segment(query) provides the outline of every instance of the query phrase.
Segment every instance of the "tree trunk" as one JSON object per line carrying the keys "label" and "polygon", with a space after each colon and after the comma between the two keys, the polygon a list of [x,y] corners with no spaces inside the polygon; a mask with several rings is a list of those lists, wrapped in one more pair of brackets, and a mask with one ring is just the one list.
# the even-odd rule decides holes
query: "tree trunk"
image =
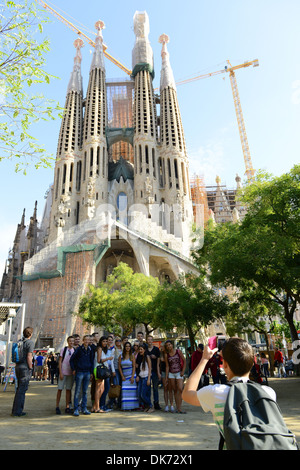
{"label": "tree trunk", "polygon": [[274,377],[274,368],[273,363],[270,359],[271,357],[270,353],[269,344],[268,334],[267,332],[263,332],[263,334],[265,338],[267,354],[269,359],[270,373],[271,377]]}
{"label": "tree trunk", "polygon": [[191,345],[191,350],[192,354],[196,349],[195,344],[195,334],[192,328],[188,325],[187,324],[187,328],[190,341]]}

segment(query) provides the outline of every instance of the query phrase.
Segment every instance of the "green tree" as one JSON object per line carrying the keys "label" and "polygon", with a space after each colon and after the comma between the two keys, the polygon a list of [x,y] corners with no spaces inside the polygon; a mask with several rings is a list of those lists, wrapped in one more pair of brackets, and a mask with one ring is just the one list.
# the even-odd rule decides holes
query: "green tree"
{"label": "green tree", "polygon": [[219,296],[215,289],[209,286],[205,276],[196,276],[189,273],[169,284],[165,284],[159,291],[155,300],[157,314],[160,318],[158,322],[160,327],[166,330],[170,330],[175,327],[179,329],[186,329],[190,340],[192,349],[195,349],[195,339],[201,328],[206,327],[216,319],[220,318],[224,319],[228,313],[230,306],[227,296]]}
{"label": "green tree", "polygon": [[151,276],[147,276],[141,273],[134,273],[132,269],[125,263],[120,263],[108,277],[106,282],[101,282],[97,287],[90,285],[86,294],[82,296],[77,314],[86,322],[95,325],[104,327],[108,330],[121,333],[121,327],[124,333],[129,334],[137,324],[144,324],[147,335],[159,326],[155,324],[156,320],[153,302],[160,287],[158,279]]}
{"label": "green tree", "polygon": [[51,166],[53,158],[46,155],[46,151],[32,134],[30,128],[39,121],[53,119],[58,116],[61,109],[56,103],[47,99],[37,91],[43,84],[49,83],[52,77],[45,70],[45,56],[49,49],[49,41],[43,37],[43,23],[48,20],[41,18],[34,2],[25,0],[21,3],[4,0],[0,6],[0,37],[1,41],[0,62],[0,159],[16,159],[15,168],[16,172],[22,170],[26,173],[26,167],[33,161],[36,168],[42,166],[46,167]]}
{"label": "green tree", "polygon": [[112,292],[110,283],[101,282],[97,287],[89,285],[86,293],[81,297],[78,310],[75,315],[80,316],[84,323],[104,328],[109,331],[113,331],[116,333],[121,333],[120,325],[118,322],[116,313],[118,305],[118,292]]}
{"label": "green tree", "polygon": [[120,263],[114,270],[112,275],[114,279],[115,285],[118,289],[119,298],[118,299],[118,316],[119,320],[122,324],[127,326],[127,330],[132,331],[137,324],[143,324],[145,328],[146,334],[150,334],[154,330],[159,327],[154,301],[161,287],[158,278],[151,276],[147,276],[142,273],[134,273],[132,269],[125,263]]}
{"label": "green tree", "polygon": [[296,165],[290,172],[279,177],[260,174],[253,183],[244,188],[240,196],[243,204],[247,206],[247,214],[240,224],[224,223],[206,229],[204,246],[194,253],[197,263],[201,269],[206,269],[208,264],[210,271],[210,281],[214,284],[237,287],[241,291],[251,283],[253,291],[257,288],[264,292],[266,298],[270,298],[282,308],[285,319],[289,326],[292,341],[296,341],[298,337],[293,318],[300,299],[300,237],[299,233],[300,219],[300,165]]}
{"label": "green tree", "polygon": [[[266,293],[257,287],[254,290],[250,285],[242,291],[238,291],[234,294],[235,299],[232,303],[230,312],[225,321],[227,333],[231,336],[240,335],[245,333],[249,334],[256,332],[265,338],[264,339],[268,356],[271,357],[270,353],[269,334],[272,329],[274,319],[282,317],[282,309],[278,304],[273,301],[271,296],[267,296]],[[271,374],[273,374],[273,362],[270,363],[271,370]]]}

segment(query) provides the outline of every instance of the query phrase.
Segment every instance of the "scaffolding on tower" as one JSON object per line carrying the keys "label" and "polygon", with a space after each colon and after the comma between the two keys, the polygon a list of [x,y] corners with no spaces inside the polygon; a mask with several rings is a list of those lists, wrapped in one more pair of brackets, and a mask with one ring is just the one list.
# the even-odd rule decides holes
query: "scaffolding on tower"
{"label": "scaffolding on tower", "polygon": [[133,147],[131,141],[131,137],[133,126],[133,110],[134,88],[134,82],[130,79],[111,79],[106,82],[107,98],[108,126],[108,131],[110,135],[111,143],[109,147],[109,154],[110,160],[117,161],[120,157],[133,163],[134,156],[133,151]]}
{"label": "scaffolding on tower", "polygon": [[190,179],[190,183],[192,202],[194,219],[195,223],[198,219],[199,222],[199,212],[197,215],[197,210],[201,209],[203,216],[203,221],[205,226],[210,217],[207,196],[206,189],[203,176],[194,174]]}

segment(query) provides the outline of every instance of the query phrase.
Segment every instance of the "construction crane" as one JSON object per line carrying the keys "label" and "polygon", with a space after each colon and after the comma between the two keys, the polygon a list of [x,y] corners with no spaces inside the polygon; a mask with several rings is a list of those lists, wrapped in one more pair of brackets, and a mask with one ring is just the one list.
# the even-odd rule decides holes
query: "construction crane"
{"label": "construction crane", "polygon": [[244,160],[246,170],[245,173],[249,182],[253,179],[255,172],[253,168],[252,163],[248,141],[246,131],[243,115],[235,73],[236,70],[246,67],[252,66],[255,67],[260,65],[258,59],[256,59],[251,61],[247,61],[242,64],[232,66],[229,60],[226,61],[228,65],[223,69],[213,72],[201,75],[191,78],[176,82],[176,85],[186,84],[201,79],[207,78],[224,73],[229,73],[236,114],[238,125]]}
{"label": "construction crane", "polygon": [[[253,65],[255,67],[259,65],[258,59],[252,61],[248,61],[233,67],[227,59],[228,66],[223,69],[177,82],[176,85],[186,84],[197,80],[207,78],[224,73],[229,73],[234,102],[240,137],[246,170],[245,172],[247,179],[251,181],[254,176],[255,172],[253,168],[246,131],[242,110],[237,84],[235,73],[236,70]],[[91,46],[95,47],[95,42],[91,39],[75,25],[65,18],[52,7],[42,0],[36,0],[36,2],[40,4],[58,19],[88,42]],[[104,55],[113,63],[131,77],[132,71],[118,61],[106,51],[107,46],[103,44]]]}
{"label": "construction crane", "polygon": [[[84,39],[93,47],[95,47],[95,42],[91,39],[82,31],[59,13],[45,2],[42,0],[35,0],[42,6],[73,31]],[[107,47],[104,43],[103,46],[104,56],[130,76],[133,72],[130,70],[116,59],[112,56],[106,51]]]}
{"label": "construction crane", "polygon": [[229,72],[230,79],[234,102],[236,115],[238,123],[240,138],[242,146],[243,153],[246,170],[246,175],[249,182],[254,178],[255,170],[253,169],[252,162],[250,152],[245,126],[239,94],[236,77],[235,75],[235,71],[243,67],[247,67],[253,65],[253,67],[259,66],[259,63],[257,59],[232,67],[228,59],[227,62],[229,66],[225,68],[226,72]]}

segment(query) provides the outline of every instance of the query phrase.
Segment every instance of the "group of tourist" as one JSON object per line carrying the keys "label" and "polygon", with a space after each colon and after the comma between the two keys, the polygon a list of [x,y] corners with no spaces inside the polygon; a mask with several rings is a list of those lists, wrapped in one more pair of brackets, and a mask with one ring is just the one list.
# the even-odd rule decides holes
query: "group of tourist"
{"label": "group of tourist", "polygon": [[[145,342],[143,333],[139,332],[136,339],[132,345],[126,336],[121,338],[111,335],[99,337],[98,333],[84,336],[81,344],[77,335],[68,337],[67,344],[60,352],[58,363],[58,388],[56,400],[56,413],[61,415],[60,404],[62,391],[66,389],[66,401],[65,414],[73,412],[73,416],[79,416],[80,411],[84,414],[109,412],[115,407],[123,411],[142,410],[150,414],[155,410],[160,410],[158,387],[161,381],[164,389],[164,411],[186,413],[181,409],[182,399],[183,379],[186,366],[186,360],[180,349],[175,349],[171,341],[167,341],[159,348],[153,344],[153,337],[148,335]],[[90,412],[87,407],[88,395],[87,397],[89,383],[92,383],[90,388],[92,407]],[[105,367],[105,376],[100,376],[99,368]],[[75,383],[74,398],[72,403],[72,388]],[[153,392],[153,402],[151,398],[151,388]]]}
{"label": "group of tourist", "polygon": [[[23,359],[16,367],[16,376],[18,383],[12,414],[16,416],[23,416],[25,394],[30,380],[33,376],[36,380],[49,379],[53,385],[57,376],[56,414],[61,414],[60,403],[63,390],[66,390],[66,401],[65,412],[78,417],[80,412],[84,414],[108,412],[117,407],[123,411],[142,410],[147,413],[162,409],[159,403],[159,384],[162,383],[164,400],[163,411],[186,413],[182,409],[182,396],[184,376],[189,377],[197,367],[203,357],[203,345],[199,344],[196,350],[192,354],[188,347],[186,359],[180,349],[176,349],[170,340],[165,341],[159,348],[153,344],[153,338],[150,334],[144,340],[144,334],[140,331],[132,344],[127,337],[101,336],[96,332],[91,335],[85,335],[82,340],[77,333],[67,338],[67,344],[57,356],[52,353],[45,357],[40,353],[34,355],[33,344],[31,340],[32,328],[28,327],[24,330]],[[208,361],[201,375],[197,389],[207,386],[211,377],[214,384],[225,384],[227,380],[222,363],[222,356],[217,352]],[[269,364],[263,352],[259,361],[266,372]],[[276,350],[275,359],[278,363],[278,369],[282,370],[282,359],[280,351]],[[88,410],[87,405],[88,399],[87,395],[90,382],[90,388],[92,407]],[[253,373],[259,368],[258,359],[254,358]],[[262,384],[261,376],[253,379]],[[104,367],[105,376],[99,375]],[[153,401],[150,395],[153,390]]]}

